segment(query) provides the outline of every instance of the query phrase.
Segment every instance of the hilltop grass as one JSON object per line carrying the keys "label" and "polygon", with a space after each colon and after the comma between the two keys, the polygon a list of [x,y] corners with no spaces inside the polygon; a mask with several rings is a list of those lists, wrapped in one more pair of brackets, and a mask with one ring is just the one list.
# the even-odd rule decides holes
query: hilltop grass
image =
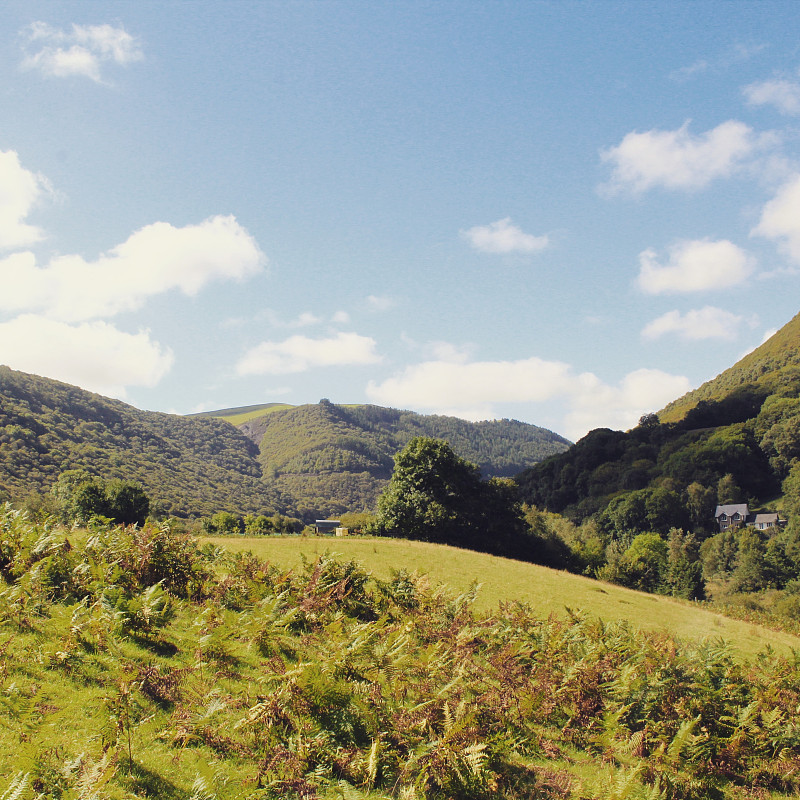
{"label": "hilltop grass", "polygon": [[278,411],[294,408],[294,406],[287,404],[270,404],[267,406],[260,406],[255,409],[239,411],[234,409],[226,411],[222,413],[213,413],[212,416],[226,421],[235,426],[237,426],[243,423],[266,415]]}
{"label": "hilltop grass", "polygon": [[639,630],[663,632],[684,641],[726,640],[740,657],[751,658],[768,647],[783,655],[800,650],[800,637],[755,624],[730,618],[693,603],[645,593],[536,565],[447,546],[415,541],[374,537],[210,537],[202,539],[232,552],[249,552],[284,569],[296,568],[304,557],[310,562],[327,552],[361,563],[376,578],[387,579],[393,569],[403,568],[426,576],[433,585],[444,585],[457,592],[465,591],[474,583],[481,584],[475,605],[478,610],[492,610],[502,602],[520,602],[529,604],[537,615],[564,618],[571,612],[584,612],[608,621],[624,619]]}

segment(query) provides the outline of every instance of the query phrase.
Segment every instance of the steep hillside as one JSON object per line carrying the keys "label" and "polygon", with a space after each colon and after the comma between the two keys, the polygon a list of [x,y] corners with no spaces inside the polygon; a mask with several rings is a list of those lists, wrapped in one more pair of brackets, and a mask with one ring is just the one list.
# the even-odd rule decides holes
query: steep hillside
{"label": "steep hillside", "polygon": [[719,401],[742,389],[754,391],[764,396],[787,391],[793,394],[800,381],[800,312],[768,340],[718,376],[669,404],[658,414],[661,422],[677,422],[701,401]]}
{"label": "steep hillside", "polygon": [[324,400],[317,404],[285,409],[271,409],[263,415],[246,421],[238,427],[260,447],[259,459],[266,477],[275,479],[278,489],[306,504],[306,510],[326,505],[332,513],[373,507],[378,495],[391,474],[394,454],[414,436],[429,436],[446,440],[460,456],[478,465],[484,476],[512,476],[525,467],[553,454],[566,450],[570,443],[556,434],[529,424],[508,420],[472,423],[452,417],[425,415],[374,406],[339,406]]}
{"label": "steep hillside", "polygon": [[261,480],[262,471],[254,444],[231,425],[212,418],[192,418],[145,411],[60,382],[0,367],[0,493],[19,500],[33,492],[47,491],[63,470],[81,468],[105,478],[122,477],[140,481],[157,507],[176,516],[205,515],[220,510],[267,513],[283,508],[278,495]]}
{"label": "steep hillside", "polygon": [[[714,502],[749,502],[753,507],[777,500],[787,477],[800,460],[800,314],[766,342],[716,378],[667,406],[661,413],[644,418],[639,426],[626,433],[603,430],[592,431],[567,453],[549,459],[518,475],[524,500],[543,508],[566,513],[579,520],[599,511],[614,515],[629,502],[669,505],[671,512],[649,514],[651,531],[672,524],[710,534]],[[627,530],[638,530],[645,524],[642,520],[627,525]]]}

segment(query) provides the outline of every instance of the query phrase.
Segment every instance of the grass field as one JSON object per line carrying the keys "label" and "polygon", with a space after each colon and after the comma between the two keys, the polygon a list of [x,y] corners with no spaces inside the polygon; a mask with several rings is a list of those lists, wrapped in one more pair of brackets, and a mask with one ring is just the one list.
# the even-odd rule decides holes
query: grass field
{"label": "grass field", "polygon": [[639,630],[664,631],[682,640],[725,639],[741,656],[750,657],[769,646],[783,655],[800,648],[800,638],[743,621],[729,618],[692,603],[640,592],[540,566],[446,546],[396,539],[354,537],[295,537],[211,537],[202,539],[232,551],[248,551],[285,569],[299,565],[303,557],[312,560],[328,551],[362,563],[376,578],[388,577],[392,569],[402,568],[425,575],[433,585],[444,584],[457,592],[467,589],[474,582],[481,584],[476,606],[485,609],[496,607],[501,601],[518,601],[529,604],[541,616],[566,616],[567,610],[580,611],[608,620],[626,619]]}

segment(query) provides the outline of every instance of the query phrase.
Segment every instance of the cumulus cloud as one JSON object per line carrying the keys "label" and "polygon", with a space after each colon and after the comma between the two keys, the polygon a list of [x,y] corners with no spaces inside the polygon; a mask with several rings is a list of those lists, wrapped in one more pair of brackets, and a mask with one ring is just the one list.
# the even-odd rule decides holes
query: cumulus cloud
{"label": "cumulus cloud", "polygon": [[675,334],[684,340],[691,341],[707,339],[735,340],[743,324],[751,327],[758,322],[756,317],[747,318],[713,306],[707,306],[701,309],[691,310],[683,314],[676,310],[668,312],[649,323],[642,331],[642,336],[646,339],[655,339],[668,334]]}
{"label": "cumulus cloud", "polygon": [[767,135],[758,138],[749,126],[739,121],[730,120],[703,134],[695,136],[689,132],[689,120],[676,130],[653,130],[642,133],[634,131],[626,135],[618,146],[601,151],[601,159],[613,168],[611,181],[601,188],[611,194],[626,190],[637,194],[656,187],[690,190],[703,188],[716,178],[729,176],[749,157],[773,139]]}
{"label": "cumulus cloud", "polygon": [[634,426],[643,414],[655,411],[689,391],[691,385],[686,377],[671,374],[655,369],[640,369],[627,374],[618,385],[605,384],[593,375],[583,376],[582,386],[569,399],[571,407],[565,418],[566,435],[575,440],[590,430],[599,427],[625,430]]}
{"label": "cumulus cloud", "polygon": [[744,87],[742,91],[748,103],[752,105],[770,105],[774,107],[781,113],[788,116],[800,115],[800,83],[784,79],[775,79],[762,82],[754,83]]}
{"label": "cumulus cloud", "polygon": [[41,198],[52,191],[46,179],[23,168],[15,151],[0,152],[0,249],[8,249],[28,246],[42,239],[43,235],[40,229],[29,224],[25,221],[32,209]]}
{"label": "cumulus cloud", "polygon": [[625,377],[618,386],[607,385],[591,373],[575,374],[569,364],[532,357],[515,361],[460,362],[439,360],[409,366],[399,374],[380,383],[370,381],[365,392],[372,401],[384,405],[417,409],[475,420],[495,418],[494,407],[499,403],[543,403],[558,399],[566,410],[563,425],[566,436],[575,439],[597,426],[624,428],[634,426],[642,414],[662,406],[689,389],[688,379],[655,370],[638,370]]}
{"label": "cumulus cloud", "polygon": [[5,287],[0,299],[0,311],[36,311],[67,322],[106,317],[140,308],[148,297],[174,289],[192,296],[214,279],[241,279],[254,275],[262,269],[265,259],[253,238],[230,216],[216,216],[197,224],[178,228],[163,222],[151,224],[132,234],[128,240],[93,262],[88,262],[78,255],[55,257],[46,267],[38,267],[32,252],[18,253],[0,262],[0,282]]}
{"label": "cumulus cloud", "polygon": [[22,62],[22,69],[36,70],[45,76],[60,78],[77,76],[88,78],[98,83],[102,82],[101,68],[105,64],[127,65],[143,58],[143,53],[137,40],[123,29],[106,24],[82,26],[74,24],[67,30],[56,29],[43,22],[35,22],[22,32],[26,54]]}
{"label": "cumulus cloud", "polygon": [[273,341],[265,341],[247,351],[236,365],[236,373],[241,376],[265,374],[283,374],[303,372],[315,367],[363,365],[377,363],[380,359],[375,350],[376,342],[371,338],[352,333],[341,332],[329,338],[315,339],[298,335],[279,342]]}
{"label": "cumulus cloud", "polygon": [[744,250],[727,240],[712,241],[706,239],[679,242],[670,248],[667,264],[661,265],[656,254],[651,248],[639,254],[640,271],[637,281],[639,288],[649,294],[692,292],[713,289],[723,289],[740,284],[752,274],[754,267],[753,260]]}
{"label": "cumulus cloud", "polygon": [[113,397],[122,398],[126,397],[126,386],[155,386],[170,369],[174,359],[171,351],[152,340],[148,330],[133,334],[126,333],[103,321],[97,321],[73,325],[31,314],[27,314],[0,324],[0,362],[13,368],[78,385],[83,388]]}
{"label": "cumulus cloud", "polygon": [[796,175],[782,186],[774,198],[765,205],[758,225],[753,229],[752,234],[779,241],[788,255],[795,261],[800,263],[800,175]]}
{"label": "cumulus cloud", "polygon": [[545,249],[549,244],[548,235],[536,236],[523,232],[520,228],[513,224],[510,218],[505,218],[484,226],[476,226],[461,232],[462,237],[469,243],[471,247],[482,252],[502,254],[517,253],[533,253]]}

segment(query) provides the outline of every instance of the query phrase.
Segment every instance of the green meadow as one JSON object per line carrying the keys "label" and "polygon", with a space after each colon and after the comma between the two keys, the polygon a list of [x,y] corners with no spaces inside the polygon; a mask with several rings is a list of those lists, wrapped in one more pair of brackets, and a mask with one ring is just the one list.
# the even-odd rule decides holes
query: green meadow
{"label": "green meadow", "polygon": [[536,615],[564,617],[577,611],[609,621],[624,619],[640,630],[663,632],[685,641],[724,639],[742,657],[751,657],[768,647],[784,655],[800,649],[800,637],[724,616],[695,603],[635,591],[581,576],[536,565],[442,545],[398,539],[363,537],[290,537],[212,537],[202,539],[232,552],[250,552],[284,569],[291,569],[327,553],[360,563],[376,578],[387,579],[395,568],[424,575],[433,586],[442,584],[457,592],[467,590],[474,582],[480,585],[475,608],[489,610],[504,602],[528,603]]}

